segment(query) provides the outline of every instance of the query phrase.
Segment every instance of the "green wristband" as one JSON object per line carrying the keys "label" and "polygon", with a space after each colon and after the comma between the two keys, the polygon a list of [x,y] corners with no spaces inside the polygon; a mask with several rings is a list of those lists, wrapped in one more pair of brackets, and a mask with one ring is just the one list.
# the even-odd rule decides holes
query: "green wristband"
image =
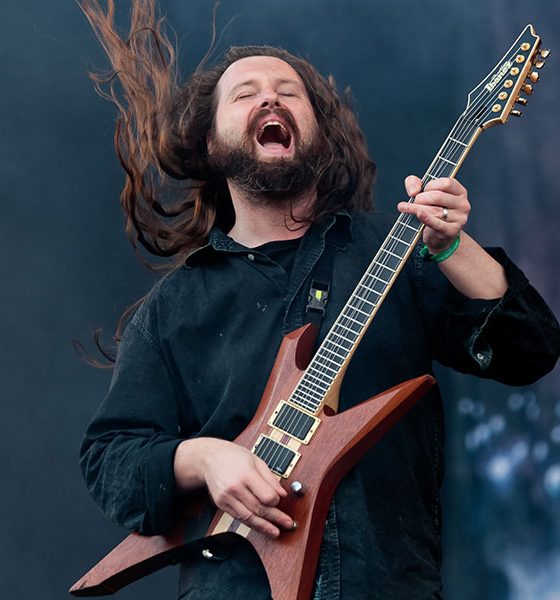
{"label": "green wristband", "polygon": [[460,235],[458,235],[451,245],[445,250],[437,254],[433,255],[430,253],[428,248],[425,244],[420,251],[420,255],[427,260],[438,263],[442,262],[449,258],[456,251],[460,244]]}

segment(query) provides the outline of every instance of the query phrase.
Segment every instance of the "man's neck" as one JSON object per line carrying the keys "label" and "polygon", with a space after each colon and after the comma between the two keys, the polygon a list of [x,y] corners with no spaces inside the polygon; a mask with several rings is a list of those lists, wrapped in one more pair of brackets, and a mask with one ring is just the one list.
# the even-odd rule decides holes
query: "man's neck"
{"label": "man's neck", "polygon": [[252,248],[271,241],[295,239],[303,236],[309,227],[310,223],[302,223],[298,220],[305,216],[316,198],[316,191],[314,190],[292,201],[281,202],[277,205],[261,203],[250,198],[232,183],[228,182],[230,192],[235,213],[235,223],[228,235],[237,242],[247,247]]}

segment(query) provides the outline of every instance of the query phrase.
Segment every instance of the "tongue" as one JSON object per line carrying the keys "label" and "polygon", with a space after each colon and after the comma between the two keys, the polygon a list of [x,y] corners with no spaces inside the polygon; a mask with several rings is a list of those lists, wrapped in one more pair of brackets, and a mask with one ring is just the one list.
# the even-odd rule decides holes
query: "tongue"
{"label": "tongue", "polygon": [[284,145],[282,143],[270,141],[265,142],[261,144],[264,148],[271,150],[281,150],[285,149]]}

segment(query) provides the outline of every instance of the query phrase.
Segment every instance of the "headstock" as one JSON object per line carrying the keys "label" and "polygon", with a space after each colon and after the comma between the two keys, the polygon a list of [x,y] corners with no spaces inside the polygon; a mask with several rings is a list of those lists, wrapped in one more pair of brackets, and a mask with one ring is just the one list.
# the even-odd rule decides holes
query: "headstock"
{"label": "headstock", "polygon": [[543,67],[551,51],[542,49],[540,37],[536,35],[533,25],[529,24],[494,68],[480,84],[469,93],[467,105],[464,115],[469,121],[483,129],[506,122],[510,115],[521,116],[521,111],[515,108],[516,103],[523,106],[527,104],[527,99],[522,94],[528,96],[533,93],[533,85],[537,83],[539,79],[538,69]]}

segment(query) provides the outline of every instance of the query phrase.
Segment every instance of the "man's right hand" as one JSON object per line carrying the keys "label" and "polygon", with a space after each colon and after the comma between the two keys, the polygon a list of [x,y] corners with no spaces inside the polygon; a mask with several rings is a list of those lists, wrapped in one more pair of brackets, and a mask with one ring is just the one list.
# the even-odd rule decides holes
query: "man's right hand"
{"label": "man's right hand", "polygon": [[288,530],[293,528],[293,519],[275,507],[287,493],[264,461],[246,449],[234,443],[216,438],[198,438],[182,442],[178,447],[175,455],[174,468],[177,490],[181,493],[206,485],[216,506],[244,523],[249,527],[272,537],[279,537],[281,529]]}

